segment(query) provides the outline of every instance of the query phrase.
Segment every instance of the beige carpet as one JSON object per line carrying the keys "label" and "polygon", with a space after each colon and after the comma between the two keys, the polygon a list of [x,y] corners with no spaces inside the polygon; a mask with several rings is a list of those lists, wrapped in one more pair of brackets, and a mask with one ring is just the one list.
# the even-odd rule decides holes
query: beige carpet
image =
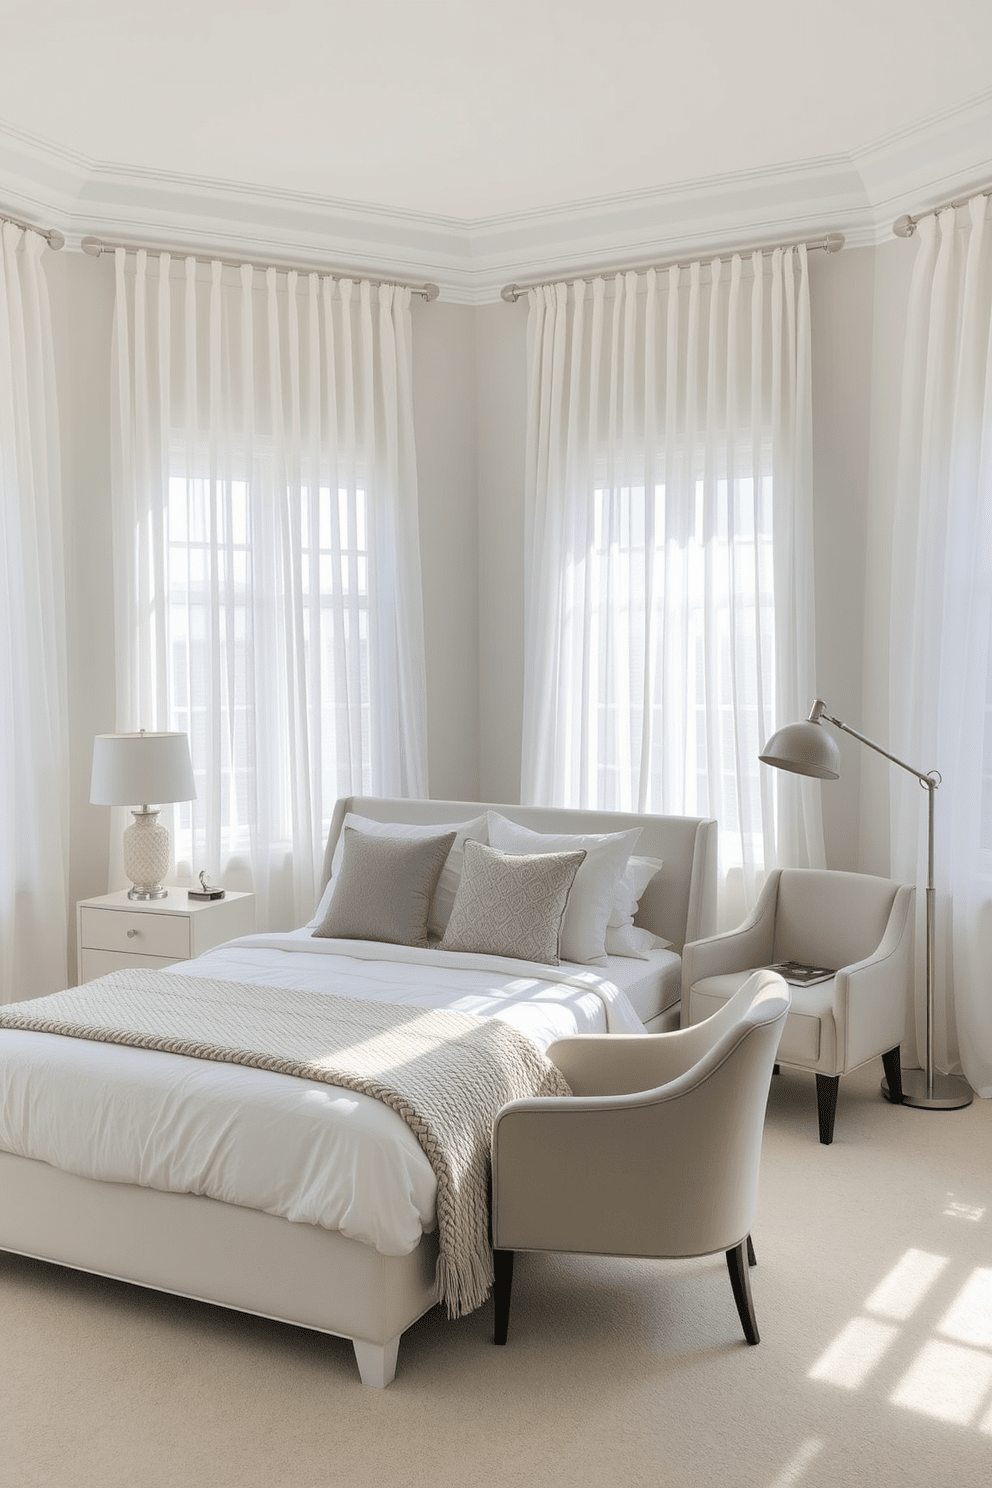
{"label": "beige carpet", "polygon": [[947,1114],[890,1108],[879,1096],[880,1061],[842,1081],[834,1145],[818,1146],[812,1077],[786,1071],[772,1082],[752,1285],[763,1342],[753,1349],[742,1341],[723,1257],[675,1264],[519,1256],[507,1348],[491,1345],[491,1306],[456,1324],[434,1312],[404,1335],[395,1384],[380,1393],[360,1386],[351,1348],[345,1342],[0,1255],[0,1483],[3,1488],[181,1488],[358,1488],[383,1484],[571,1488],[616,1484],[682,1488],[986,1487],[992,1476],[992,1101]]}

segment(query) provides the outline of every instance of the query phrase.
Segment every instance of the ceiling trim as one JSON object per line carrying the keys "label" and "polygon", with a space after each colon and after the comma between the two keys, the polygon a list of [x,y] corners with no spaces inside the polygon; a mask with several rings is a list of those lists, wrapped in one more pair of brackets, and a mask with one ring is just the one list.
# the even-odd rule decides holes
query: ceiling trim
{"label": "ceiling trim", "polygon": [[745,241],[751,245],[842,231],[850,247],[886,240],[895,217],[988,180],[992,170],[992,90],[980,97],[846,155],[838,155],[500,217],[465,220],[388,209],[223,181],[132,169],[96,162],[17,130],[0,125],[0,207],[62,231],[71,250],[87,235],[167,248],[196,244],[226,257],[276,258],[386,278],[434,280],[448,302],[481,303],[497,300],[506,281],[571,277],[593,262],[606,270],[632,260],[723,251]]}

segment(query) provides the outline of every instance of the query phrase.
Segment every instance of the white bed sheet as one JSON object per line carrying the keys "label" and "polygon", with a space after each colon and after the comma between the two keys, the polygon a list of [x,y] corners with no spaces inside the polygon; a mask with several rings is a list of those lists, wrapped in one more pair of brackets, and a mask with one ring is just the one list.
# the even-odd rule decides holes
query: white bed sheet
{"label": "white bed sheet", "polygon": [[[418,1141],[400,1117],[379,1101],[346,1090],[267,1071],[111,1044],[15,1030],[0,1030],[0,1148],[83,1176],[192,1193],[335,1229],[388,1255],[406,1254],[435,1223],[436,1180]],[[555,1038],[576,1032],[643,1031],[643,1025],[606,970],[565,966],[555,969],[506,960],[349,942],[315,941],[307,930],[281,936],[255,936],[231,942],[171,970],[423,1006],[444,1006],[508,1020],[544,1047]]]}

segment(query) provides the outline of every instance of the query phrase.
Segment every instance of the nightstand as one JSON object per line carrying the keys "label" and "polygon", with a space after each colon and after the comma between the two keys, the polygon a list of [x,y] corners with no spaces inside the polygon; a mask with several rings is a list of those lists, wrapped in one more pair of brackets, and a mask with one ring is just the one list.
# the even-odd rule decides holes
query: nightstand
{"label": "nightstand", "polygon": [[228,891],[223,899],[208,901],[188,900],[186,889],[171,887],[166,898],[152,901],[129,900],[126,889],[77,902],[77,976],[81,984],[111,971],[131,967],[156,968],[194,957],[220,943],[254,931],[254,894]]}

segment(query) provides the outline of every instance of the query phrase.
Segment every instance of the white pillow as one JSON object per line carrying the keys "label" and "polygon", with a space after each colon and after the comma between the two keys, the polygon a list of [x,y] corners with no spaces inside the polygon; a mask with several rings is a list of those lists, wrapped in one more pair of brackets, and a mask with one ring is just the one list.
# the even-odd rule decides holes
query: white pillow
{"label": "white pillow", "polygon": [[442,936],[448,922],[462,872],[464,842],[469,839],[487,843],[487,818],[485,814],[464,823],[430,824],[384,823],[352,813],[347,813],[333,854],[331,874],[314,916],[308,923],[307,928],[315,928],[322,924],[327,912],[343,856],[346,826],[368,835],[415,840],[455,832],[455,840],[446,860],[433,895],[428,921],[428,933],[433,936]]}
{"label": "white pillow", "polygon": [[631,925],[637,912],[639,901],[650,881],[663,865],[663,860],[659,859],[633,856],[629,859],[625,873],[619,884],[617,895],[608,923],[610,928],[615,929]]}
{"label": "white pillow", "polygon": [[608,955],[647,960],[652,949],[668,949],[671,943],[655,935],[649,930],[631,924],[617,928],[607,928],[605,935],[605,948]]}
{"label": "white pillow", "polygon": [[488,815],[489,845],[511,854],[551,853],[584,849],[586,856],[575,877],[568,899],[561,934],[561,959],[582,964],[606,965],[605,932],[627,862],[640,833],[640,827],[614,834],[550,834],[534,832],[491,811]]}

